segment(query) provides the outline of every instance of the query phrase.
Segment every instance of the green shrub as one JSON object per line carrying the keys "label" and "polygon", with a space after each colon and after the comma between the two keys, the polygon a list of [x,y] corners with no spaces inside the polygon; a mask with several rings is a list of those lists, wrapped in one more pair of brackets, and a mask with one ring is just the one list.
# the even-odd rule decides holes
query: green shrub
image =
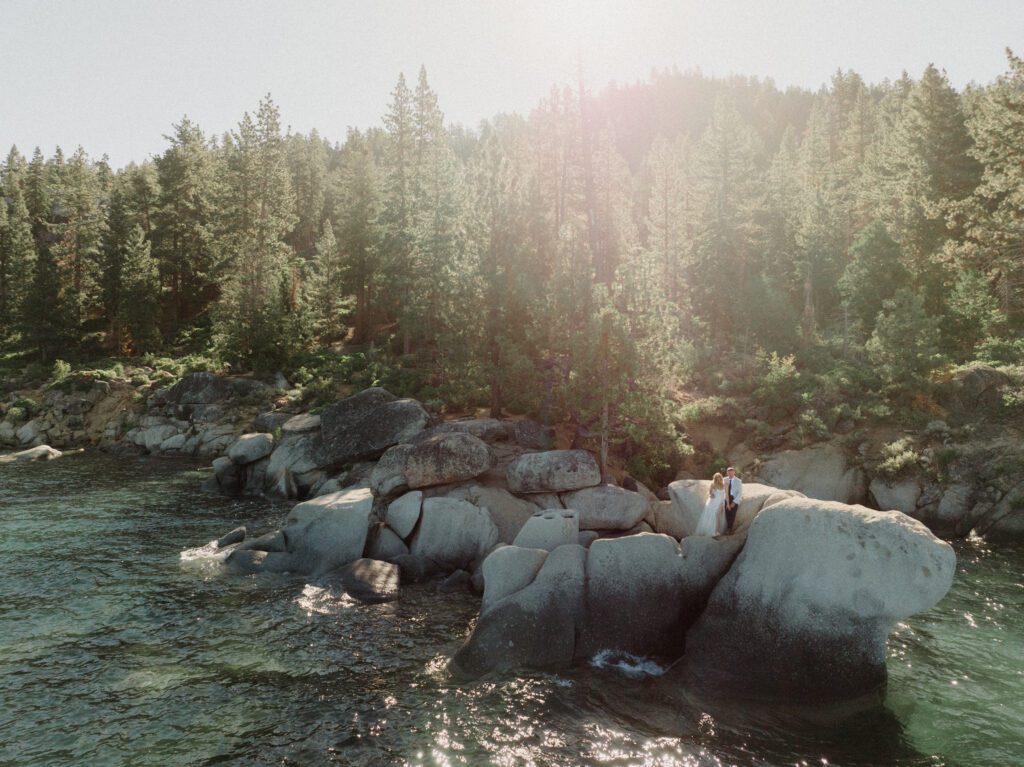
{"label": "green shrub", "polygon": [[826,439],[830,436],[830,431],[828,427],[815,410],[811,409],[802,412],[799,417],[797,432],[801,443],[805,445]]}
{"label": "green shrub", "polygon": [[878,473],[888,479],[893,479],[921,465],[921,457],[915,450],[911,439],[904,438],[884,445],[881,451],[880,460],[876,468]]}
{"label": "green shrub", "polygon": [[55,362],[53,366],[51,378],[52,382],[59,383],[69,376],[71,372],[71,365],[66,361],[58,359]]}

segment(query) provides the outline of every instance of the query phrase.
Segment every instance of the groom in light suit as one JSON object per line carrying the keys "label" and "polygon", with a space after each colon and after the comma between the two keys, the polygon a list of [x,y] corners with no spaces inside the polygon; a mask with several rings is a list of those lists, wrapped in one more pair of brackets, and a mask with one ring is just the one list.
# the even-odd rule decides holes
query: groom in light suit
{"label": "groom in light suit", "polygon": [[742,499],[742,481],[736,475],[735,468],[730,466],[726,471],[725,487],[726,493],[725,503],[726,523],[726,534],[732,534],[736,515],[740,503]]}

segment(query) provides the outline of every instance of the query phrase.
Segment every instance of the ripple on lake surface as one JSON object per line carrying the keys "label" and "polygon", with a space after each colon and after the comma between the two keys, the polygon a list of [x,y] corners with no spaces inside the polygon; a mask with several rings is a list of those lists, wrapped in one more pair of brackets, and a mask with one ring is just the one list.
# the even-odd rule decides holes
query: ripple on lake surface
{"label": "ripple on lake surface", "polygon": [[259,533],[281,521],[289,504],[210,497],[196,492],[202,472],[175,461],[83,455],[0,470],[0,764],[26,765],[485,765],[881,765],[961,767],[1024,764],[1024,554],[973,542],[958,545],[959,570],[952,592],[938,607],[899,626],[890,641],[890,685],[884,705],[837,722],[831,714],[694,699],[667,684],[645,660],[611,655],[564,673],[498,677],[463,686],[452,684],[443,667],[477,615],[478,601],[469,594],[440,595],[429,584],[405,589],[400,601],[376,606],[357,604],[326,584],[285,576],[225,576],[209,542],[240,523]]}

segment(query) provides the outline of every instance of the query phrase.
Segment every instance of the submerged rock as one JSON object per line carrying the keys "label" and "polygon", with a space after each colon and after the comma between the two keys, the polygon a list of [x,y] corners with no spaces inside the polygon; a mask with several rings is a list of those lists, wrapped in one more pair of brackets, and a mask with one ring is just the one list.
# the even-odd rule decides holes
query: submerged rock
{"label": "submerged rock", "polygon": [[246,534],[246,529],[243,525],[235,528],[224,535],[216,541],[216,547],[219,549],[237,543],[244,541]]}
{"label": "submerged rock", "polygon": [[346,566],[341,572],[341,583],[346,593],[353,598],[365,603],[372,604],[396,600],[399,595],[400,572],[397,565],[369,558],[361,558]]}
{"label": "submerged rock", "polygon": [[18,452],[0,455],[0,463],[24,462],[47,461],[61,457],[64,453],[47,445],[41,445],[24,450]]}

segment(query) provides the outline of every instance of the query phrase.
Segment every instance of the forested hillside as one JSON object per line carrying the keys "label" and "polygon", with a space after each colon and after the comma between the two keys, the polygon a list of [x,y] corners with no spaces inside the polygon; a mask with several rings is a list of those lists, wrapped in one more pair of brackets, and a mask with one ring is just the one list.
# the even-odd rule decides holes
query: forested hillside
{"label": "forested hillside", "polygon": [[163,154],[117,171],[79,147],[73,153],[11,150],[2,166],[0,218],[0,330],[7,383],[24,383],[56,362],[142,355],[201,355],[211,367],[284,373],[316,395],[348,382],[375,383],[454,407],[487,406],[573,424],[623,455],[641,476],[669,473],[686,450],[683,422],[716,409],[734,407],[734,419],[754,418],[736,402],[752,402],[763,419],[798,416],[800,433],[810,441],[844,423],[934,411],[928,388],[951,367],[975,360],[1017,365],[1024,343],[1024,61],[1008,53],[1008,71],[995,83],[958,92],[935,66],[893,82],[867,84],[854,72],[838,72],[822,91],[780,90],[769,81],[664,71],[644,83],[592,92],[582,83],[555,89],[527,116],[501,115],[475,129],[448,125],[424,71],[412,88],[400,76],[381,129],[348,132],[341,143],[288,131],[269,96],[225,135],[211,135],[185,117],[171,128]]}

